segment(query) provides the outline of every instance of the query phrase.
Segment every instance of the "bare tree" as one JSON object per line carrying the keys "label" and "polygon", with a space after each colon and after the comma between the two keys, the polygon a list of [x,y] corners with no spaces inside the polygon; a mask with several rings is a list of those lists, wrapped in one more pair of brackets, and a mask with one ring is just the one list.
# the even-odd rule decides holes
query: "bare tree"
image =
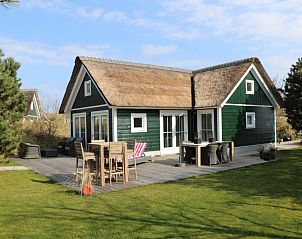
{"label": "bare tree", "polygon": [[19,0],[0,0],[0,5],[3,7],[7,8],[14,5],[18,5],[19,4]]}

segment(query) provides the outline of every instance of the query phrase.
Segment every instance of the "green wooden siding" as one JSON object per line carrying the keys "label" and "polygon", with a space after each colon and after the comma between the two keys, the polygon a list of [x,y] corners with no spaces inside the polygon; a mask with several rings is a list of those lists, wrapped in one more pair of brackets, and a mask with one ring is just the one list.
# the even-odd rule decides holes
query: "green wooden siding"
{"label": "green wooden siding", "polygon": [[[148,143],[146,151],[156,151],[160,150],[160,123],[159,110],[137,110],[121,109],[117,109],[117,137],[119,141],[126,140],[132,140],[134,139],[138,141],[144,141]],[[131,133],[131,113],[147,113],[147,132],[139,133]]]}
{"label": "green wooden siding", "polygon": [[[238,104],[244,104],[263,105],[271,105],[270,101],[269,100],[265,94],[263,90],[257,81],[254,77],[251,72],[249,72],[246,77],[241,83],[229,99],[227,103]],[[246,81],[244,80],[253,80],[254,82],[254,94],[246,94]]]}
{"label": "green wooden siding", "polygon": [[102,96],[101,95],[93,82],[91,82],[91,95],[89,96],[85,96],[84,87],[84,82],[87,81],[91,80],[91,79],[88,74],[86,74],[78,92],[72,108],[73,109],[79,108],[106,104]]}
{"label": "green wooden siding", "polygon": [[[274,142],[275,137],[274,122],[274,107],[254,107],[232,106],[224,106],[222,109],[222,121],[223,133],[222,131],[223,140],[231,140],[235,142],[235,146],[239,146],[250,145]],[[255,112],[256,124],[256,128],[252,129],[246,129],[246,112]]]}

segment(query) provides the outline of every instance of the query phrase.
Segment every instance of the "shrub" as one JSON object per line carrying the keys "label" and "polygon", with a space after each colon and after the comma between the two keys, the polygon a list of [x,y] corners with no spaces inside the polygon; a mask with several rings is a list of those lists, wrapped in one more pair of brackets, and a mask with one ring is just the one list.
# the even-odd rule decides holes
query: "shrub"
{"label": "shrub", "polygon": [[41,148],[56,148],[58,142],[68,137],[69,131],[68,123],[64,119],[63,115],[53,114],[48,114],[46,119],[37,120],[31,121],[24,121],[23,126],[22,141],[40,145]]}

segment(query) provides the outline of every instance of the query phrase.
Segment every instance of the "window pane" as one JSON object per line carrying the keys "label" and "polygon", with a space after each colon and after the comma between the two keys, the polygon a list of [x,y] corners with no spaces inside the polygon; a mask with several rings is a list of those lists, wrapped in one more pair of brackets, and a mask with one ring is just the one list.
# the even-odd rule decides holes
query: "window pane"
{"label": "window pane", "polygon": [[135,118],[133,119],[134,121],[134,128],[142,128],[142,118]]}
{"label": "window pane", "polygon": [[252,117],[253,116],[249,115],[247,117],[247,124],[250,125],[252,124]]}
{"label": "window pane", "polygon": [[80,136],[83,140],[85,143],[85,117],[80,117]]}
{"label": "window pane", "polygon": [[93,125],[94,123],[93,128],[94,126],[93,139],[95,140],[97,140],[101,139],[99,137],[99,117],[97,116],[93,116]]}
{"label": "window pane", "polygon": [[103,139],[107,140],[107,116],[105,115],[104,114],[101,118],[101,132],[102,136],[101,134],[101,139]]}
{"label": "window pane", "polygon": [[168,116],[168,132],[172,132],[172,116]]}
{"label": "window pane", "polygon": [[207,120],[206,129],[212,129],[212,114],[207,114]]}
{"label": "window pane", "polygon": [[180,131],[180,116],[176,116],[176,131]]}
{"label": "window pane", "polygon": [[163,116],[163,129],[164,127],[163,132],[167,132],[167,116]]}
{"label": "window pane", "polygon": [[75,126],[75,130],[74,135],[75,137],[79,137],[79,118],[75,118],[75,123],[74,121]]}
{"label": "window pane", "polygon": [[206,129],[206,114],[203,114],[201,115],[202,119],[202,129]]}
{"label": "window pane", "polygon": [[251,83],[247,83],[247,91],[252,91],[252,84]]}

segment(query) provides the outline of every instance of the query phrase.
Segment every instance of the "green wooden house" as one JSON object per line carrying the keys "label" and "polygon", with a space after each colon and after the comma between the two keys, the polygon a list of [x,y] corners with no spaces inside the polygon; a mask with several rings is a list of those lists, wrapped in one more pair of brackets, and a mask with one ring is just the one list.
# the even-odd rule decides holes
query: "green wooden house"
{"label": "green wooden house", "polygon": [[60,108],[60,113],[70,113],[71,125],[71,136],[83,138],[86,143],[94,139],[101,139],[116,141],[134,139],[148,142],[147,151],[151,154],[164,154],[177,153],[179,145],[182,140],[193,140],[197,138],[207,141],[211,138],[218,140],[233,140],[236,146],[252,145],[272,142],[276,142],[276,110],[282,102],[281,98],[274,85],[260,62],[257,58],[251,58],[194,71],[167,67],[85,57],[76,57],[75,65]]}
{"label": "green wooden house", "polygon": [[42,110],[39,98],[37,89],[21,89],[21,92],[24,94],[26,106],[25,109],[23,116],[24,115],[23,119],[33,121],[31,120],[40,119],[42,116]]}

